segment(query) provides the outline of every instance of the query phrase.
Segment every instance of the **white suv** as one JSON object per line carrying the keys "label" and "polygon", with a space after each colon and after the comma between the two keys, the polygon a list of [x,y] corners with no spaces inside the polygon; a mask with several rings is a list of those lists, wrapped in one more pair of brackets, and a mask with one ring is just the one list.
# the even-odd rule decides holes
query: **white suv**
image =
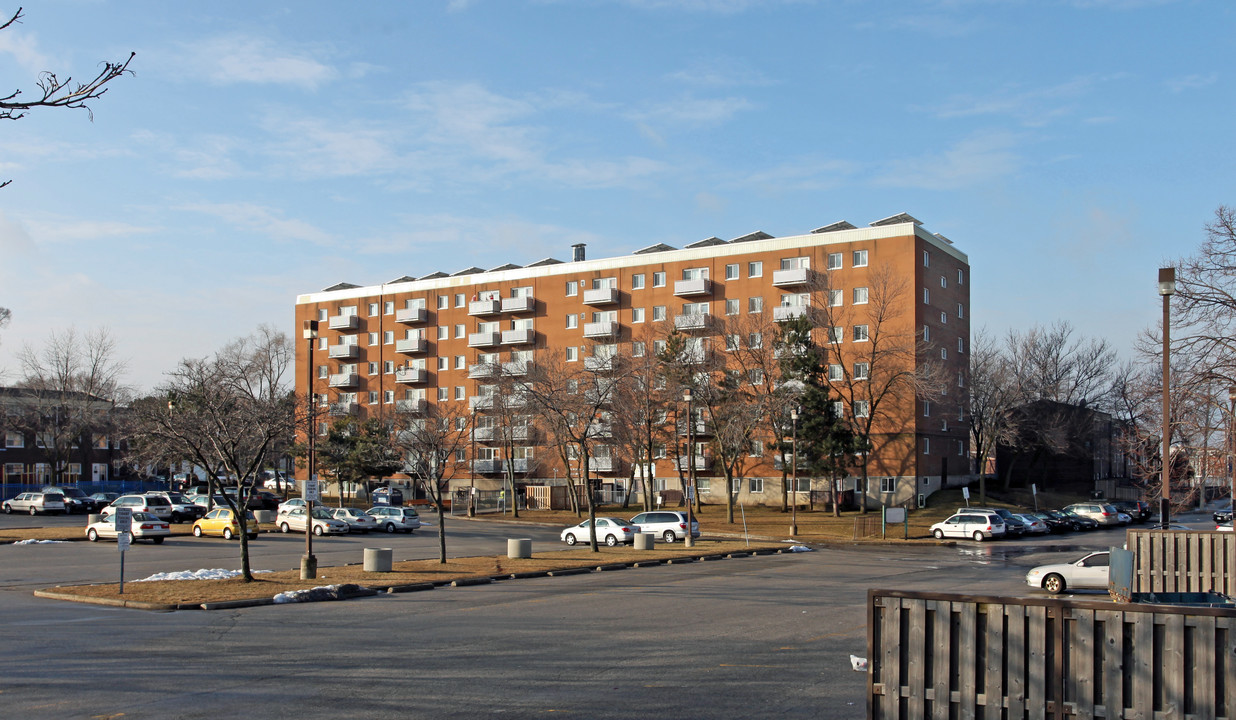
{"label": "white suv", "polygon": [[156,494],[148,495],[126,495],[118,498],[100,512],[105,516],[113,514],[118,507],[131,507],[135,512],[139,511],[148,513],[164,521],[170,521],[173,514],[173,505],[167,497]]}
{"label": "white suv", "polygon": [[931,526],[931,534],[938,539],[943,539],[947,537],[962,538],[969,538],[980,542],[986,539],[998,536],[1004,536],[1006,532],[1006,526],[1000,515],[989,511],[977,511],[969,510],[956,513],[944,521]]}
{"label": "white suv", "polygon": [[[679,538],[686,536],[687,522],[687,516],[686,512],[670,511],[649,511],[637,515],[629,521],[633,524],[639,526],[642,533],[651,533],[661,538],[668,543],[674,542]],[[699,522],[692,517],[691,526],[691,537],[696,538],[700,537]]]}

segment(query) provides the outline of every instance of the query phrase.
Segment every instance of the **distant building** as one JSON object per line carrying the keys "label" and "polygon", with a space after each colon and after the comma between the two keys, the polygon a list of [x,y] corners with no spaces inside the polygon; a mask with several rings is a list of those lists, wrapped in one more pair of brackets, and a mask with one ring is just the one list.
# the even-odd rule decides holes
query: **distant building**
{"label": "distant building", "polygon": [[1040,400],[1018,407],[1014,412],[1016,435],[1014,441],[997,444],[995,457],[997,478],[1013,487],[1029,487],[1033,483],[1041,489],[1064,486],[1090,485],[1098,490],[1102,481],[1131,479],[1132,468],[1121,441],[1122,425],[1109,414],[1086,407],[1045,400]]}
{"label": "distant building", "polygon": [[121,442],[108,431],[108,417],[113,409],[110,402],[80,393],[52,393],[12,387],[0,387],[0,427],[3,431],[3,441],[0,445],[0,479],[5,485],[39,485],[53,482],[58,470],[59,482],[73,484],[84,481],[103,482],[114,478],[121,466],[122,451]]}

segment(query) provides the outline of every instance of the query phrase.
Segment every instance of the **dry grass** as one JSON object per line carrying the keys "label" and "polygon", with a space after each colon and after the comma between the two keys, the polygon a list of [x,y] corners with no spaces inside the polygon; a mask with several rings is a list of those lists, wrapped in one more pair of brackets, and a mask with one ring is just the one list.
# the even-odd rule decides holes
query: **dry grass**
{"label": "dry grass", "polygon": [[692,549],[678,544],[669,549],[638,551],[628,548],[602,548],[596,554],[586,547],[536,554],[530,559],[511,559],[504,556],[488,556],[452,559],[443,565],[436,560],[423,560],[396,562],[389,573],[366,572],[361,565],[319,568],[316,580],[301,580],[299,569],[257,575],[255,581],[247,583],[237,578],[225,580],[185,580],[126,583],[124,595],[119,595],[119,584],[56,587],[55,593],[84,597],[114,599],[170,605],[198,605],[204,603],[269,598],[279,593],[321,586],[351,583],[374,589],[422,583],[447,583],[458,580],[580,568],[593,568],[604,565],[720,555],[760,549],[773,549],[785,547],[778,543],[753,543],[749,548],[744,542],[700,540]]}

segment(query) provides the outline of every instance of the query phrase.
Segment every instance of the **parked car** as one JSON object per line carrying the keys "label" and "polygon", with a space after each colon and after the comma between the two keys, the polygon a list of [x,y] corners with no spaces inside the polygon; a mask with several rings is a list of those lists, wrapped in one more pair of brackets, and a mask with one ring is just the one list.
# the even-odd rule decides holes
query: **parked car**
{"label": "parked car", "polygon": [[395,533],[398,529],[412,534],[422,524],[419,516],[415,509],[408,507],[381,506],[371,508],[366,512],[374,518],[378,526],[389,533]]}
{"label": "parked car", "polygon": [[[283,499],[273,493],[263,490],[255,490],[251,499],[256,501],[259,506],[253,509],[268,510],[273,510],[277,511],[278,506],[282,503]],[[252,500],[249,506],[254,507]]]}
{"label": "parked car", "polygon": [[1109,504],[1097,502],[1084,502],[1067,506],[1064,510],[1092,519],[1101,526],[1113,526],[1119,524],[1118,511]]}
{"label": "parked car", "polygon": [[292,498],[280,503],[277,507],[277,514],[283,514],[284,512],[293,508],[303,508],[307,505],[307,501],[302,498]]}
{"label": "parked car", "polygon": [[1025,524],[1012,511],[1005,508],[970,507],[968,508],[958,508],[957,513],[968,512],[979,512],[992,513],[998,515],[1003,521],[1005,525],[1005,537],[1017,537],[1026,534],[1027,530]]}
{"label": "parked car", "polygon": [[3,503],[3,511],[7,514],[14,512],[25,512],[33,516],[41,513],[45,514],[64,513],[66,508],[63,496],[58,493],[46,492],[25,492]]}
{"label": "parked car", "polygon": [[95,502],[96,512],[100,511],[114,500],[119,497],[119,493],[107,492],[98,492],[88,496]]}
{"label": "parked car", "polygon": [[1031,534],[1046,534],[1050,532],[1048,524],[1043,520],[1030,514],[1023,513],[1013,515],[1024,524],[1026,533]]}
{"label": "parked car", "polygon": [[[630,520],[631,524],[639,526],[640,532],[653,534],[661,538],[668,543],[673,543],[679,538],[686,537],[687,527],[687,513],[675,511],[651,511],[638,514]],[[698,520],[691,518],[691,537],[696,538],[700,537],[700,533]]]}
{"label": "parked car", "polygon": [[101,511],[105,515],[112,515],[117,507],[129,507],[135,512],[146,512],[166,521],[170,521],[172,514],[172,502],[162,495],[154,494],[145,494],[141,495],[122,495]]}
{"label": "parked car", "polygon": [[1031,515],[1047,524],[1049,532],[1054,533],[1068,532],[1075,529],[1073,525],[1066,516],[1055,511],[1039,511]]}
{"label": "parked car", "polygon": [[1141,501],[1115,501],[1111,503],[1118,511],[1123,512],[1129,515],[1134,523],[1145,523],[1149,518],[1151,513],[1148,503]]}
{"label": "parked car", "polygon": [[1107,589],[1109,574],[1109,551],[1093,552],[1071,563],[1043,565],[1033,568],[1026,574],[1026,582],[1030,587],[1044,590],[1052,594],[1057,594],[1069,589]]}
{"label": "parked car", "polygon": [[372,494],[372,502],[374,506],[402,506],[404,501],[402,490],[388,486],[375,489]]}
{"label": "parked car", "polygon": [[191,500],[194,504],[199,506],[206,510],[216,507],[229,507],[227,501],[223,495],[219,494],[214,495],[213,497],[203,494],[193,494],[191,495],[186,495],[186,499]]}
{"label": "parked car", "polygon": [[[597,517],[595,531],[598,542],[603,542],[609,546],[633,542],[635,535],[641,531],[640,527],[632,524],[625,519],[614,517]],[[561,540],[572,546],[579,542],[590,542],[590,520],[586,520],[578,525],[566,528],[561,533]]]}
{"label": "parked car", "polygon": [[[192,532],[195,537],[200,537],[204,535],[218,535],[227,540],[240,536],[240,525],[234,511],[226,507],[218,507],[211,510],[202,517],[194,522]],[[258,535],[258,522],[252,512],[246,510],[246,525],[249,532],[249,539],[256,539]]]}
{"label": "parked car", "polygon": [[341,508],[333,508],[331,511],[332,516],[336,519],[347,523],[349,527],[349,532],[356,532],[367,533],[378,528],[377,520],[360,508],[350,507],[345,507]]}
{"label": "parked car", "polygon": [[[346,534],[350,531],[348,524],[333,517],[328,509],[318,506],[312,509],[312,531],[314,535],[335,534]],[[307,519],[306,508],[302,507],[293,507],[278,515],[277,521],[281,532],[286,533],[293,531],[305,532]]]}
{"label": "parked car", "polygon": [[172,506],[170,521],[174,523],[191,522],[205,515],[207,508],[203,505],[199,505],[180,493],[172,491],[156,491],[147,494],[161,496],[167,499]]}
{"label": "parked car", "polygon": [[1082,515],[1065,508],[1059,511],[1057,511],[1071,522],[1075,530],[1080,530],[1085,531],[1098,529],[1099,525],[1097,521],[1090,517]]}
{"label": "parked car", "polygon": [[[153,544],[162,544],[164,540],[170,533],[170,524],[148,513],[136,511],[132,513],[131,528],[129,532],[132,540],[150,539]],[[116,528],[116,520],[117,514],[105,515],[100,521],[88,525],[86,529],[86,538],[92,542],[96,542],[101,538],[116,539],[119,534]]]}
{"label": "parked car", "polygon": [[991,538],[1004,536],[1007,531],[1004,519],[994,512],[973,510],[960,512],[955,514],[944,521],[932,525],[930,529],[932,535],[939,540],[949,537],[960,538],[970,538],[976,541],[981,541]]}
{"label": "parked car", "polygon": [[1230,502],[1220,506],[1213,512],[1213,518],[1216,523],[1230,523],[1232,520],[1232,503]]}
{"label": "parked car", "polygon": [[1233,522],[1229,520],[1229,521],[1225,523],[1221,523],[1217,524],[1215,530],[1222,532],[1233,532]]}
{"label": "parked car", "polygon": [[107,503],[100,504],[94,499],[79,488],[72,486],[46,486],[40,489],[43,493],[60,493],[64,498],[66,514],[79,513],[93,513]]}

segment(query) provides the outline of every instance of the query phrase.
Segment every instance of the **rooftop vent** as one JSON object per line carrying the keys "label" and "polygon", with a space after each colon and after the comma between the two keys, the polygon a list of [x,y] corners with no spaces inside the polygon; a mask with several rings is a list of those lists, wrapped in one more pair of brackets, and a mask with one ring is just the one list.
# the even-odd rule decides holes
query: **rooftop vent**
{"label": "rooftop vent", "polygon": [[818,234],[827,233],[845,230],[850,230],[857,229],[856,226],[847,221],[842,220],[816,229],[812,231],[812,234]]}
{"label": "rooftop vent", "polygon": [[672,247],[663,243],[659,243],[635,251],[631,254],[646,254],[669,251],[676,250]]}
{"label": "rooftop vent", "polygon": [[354,289],[361,286],[345,282],[341,282],[324,289],[322,292],[327,292],[343,290]]}
{"label": "rooftop vent", "polygon": [[715,236],[683,246],[688,249],[713,246],[723,244],[726,242]]}
{"label": "rooftop vent", "polygon": [[572,244],[572,262],[581,262],[585,260],[585,250],[586,244],[582,243]]}
{"label": "rooftop vent", "polygon": [[730,241],[732,243],[738,243],[755,241],[760,240],[772,239],[773,236],[763,231],[757,231],[735,238]]}
{"label": "rooftop vent", "polygon": [[922,224],[920,221],[906,213],[900,213],[868,224],[872,227],[878,227],[905,223],[910,222],[917,226]]}

